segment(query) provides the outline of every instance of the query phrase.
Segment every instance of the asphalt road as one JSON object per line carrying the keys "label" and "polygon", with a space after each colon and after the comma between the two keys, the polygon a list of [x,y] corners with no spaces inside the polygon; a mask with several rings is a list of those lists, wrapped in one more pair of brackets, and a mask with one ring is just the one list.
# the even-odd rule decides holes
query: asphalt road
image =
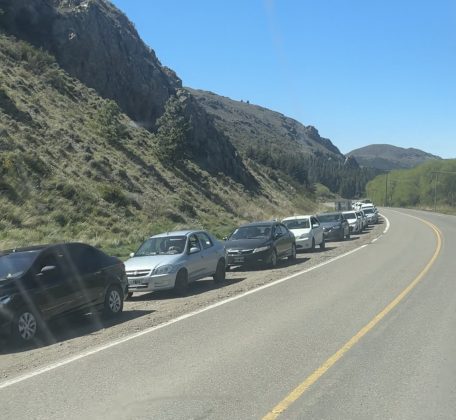
{"label": "asphalt road", "polygon": [[[144,332],[124,342],[114,342],[94,354],[77,356],[72,362],[53,366],[43,373],[30,371],[20,382],[0,382],[0,418],[15,419],[35,418],[184,419],[225,418],[236,419],[269,417],[319,419],[454,419],[456,415],[456,241],[456,217],[426,213],[385,210],[392,227],[376,241],[346,256],[278,283],[271,283],[256,292],[238,296],[227,302],[161,327]],[[429,220],[441,230],[442,246],[431,226],[403,213]]]}

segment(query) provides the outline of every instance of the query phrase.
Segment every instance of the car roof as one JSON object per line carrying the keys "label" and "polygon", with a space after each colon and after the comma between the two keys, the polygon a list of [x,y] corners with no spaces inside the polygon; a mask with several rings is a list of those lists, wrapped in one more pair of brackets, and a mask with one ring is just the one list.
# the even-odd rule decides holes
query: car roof
{"label": "car roof", "polygon": [[155,238],[171,236],[186,236],[190,235],[194,233],[202,232],[206,232],[205,231],[198,229],[191,229],[193,230],[187,229],[189,230],[185,230],[173,231],[165,232],[151,236],[149,237],[151,238]]}
{"label": "car roof", "polygon": [[14,253],[26,252],[37,251],[42,251],[46,249],[50,249],[52,248],[65,246],[77,244],[80,245],[85,245],[90,246],[90,245],[82,243],[76,242],[64,242],[66,243],[61,242],[63,243],[58,243],[44,244],[36,245],[25,247],[11,248],[13,249],[4,250],[0,251],[0,256],[6,255]]}
{"label": "car roof", "polygon": [[282,223],[278,221],[259,221],[257,222],[253,222],[241,225],[241,226],[238,227],[258,226],[271,226],[278,223]]}
{"label": "car roof", "polygon": [[315,215],[299,215],[295,216],[291,216],[283,219],[282,221],[295,220],[299,219],[315,217]]}
{"label": "car roof", "polygon": [[320,213],[316,216],[318,217],[319,216],[326,215],[324,216],[329,215],[339,215],[343,213],[341,212],[323,212],[325,213]]}

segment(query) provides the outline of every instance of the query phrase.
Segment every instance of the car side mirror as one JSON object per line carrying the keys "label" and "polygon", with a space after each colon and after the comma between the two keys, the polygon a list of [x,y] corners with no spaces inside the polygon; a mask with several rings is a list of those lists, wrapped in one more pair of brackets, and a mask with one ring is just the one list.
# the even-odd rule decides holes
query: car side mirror
{"label": "car side mirror", "polygon": [[223,241],[227,241],[228,239],[228,238],[226,235],[224,238],[223,236]]}
{"label": "car side mirror", "polygon": [[130,258],[131,258],[135,256],[135,254],[136,253],[132,252],[129,254]]}
{"label": "car side mirror", "polygon": [[274,238],[275,239],[277,239],[281,237],[282,236],[281,233],[275,233]]}
{"label": "car side mirror", "polygon": [[195,247],[191,247],[189,251],[189,254],[193,254],[199,252],[200,250],[199,248]]}
{"label": "car side mirror", "polygon": [[56,266],[45,266],[41,269],[40,273],[36,274],[39,276],[42,276],[55,270],[56,268]]}

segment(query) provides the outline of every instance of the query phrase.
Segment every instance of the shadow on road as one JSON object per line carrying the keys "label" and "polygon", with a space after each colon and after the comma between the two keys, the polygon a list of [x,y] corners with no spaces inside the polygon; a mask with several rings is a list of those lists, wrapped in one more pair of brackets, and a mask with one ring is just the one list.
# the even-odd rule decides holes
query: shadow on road
{"label": "shadow on road", "polygon": [[86,335],[94,335],[100,332],[104,329],[150,314],[154,310],[130,310],[122,312],[120,316],[108,319],[97,313],[91,314],[75,314],[57,319],[49,322],[46,329],[34,343],[29,345],[17,345],[6,338],[0,341],[0,355],[5,354],[18,353],[31,350],[35,348],[45,347],[53,344],[62,342]]}
{"label": "shadow on road", "polygon": [[228,278],[223,282],[219,283],[215,283],[210,278],[199,280],[189,285],[188,291],[185,295],[181,296],[177,294],[172,290],[155,291],[153,292],[140,294],[131,296],[128,301],[134,302],[148,300],[160,300],[182,298],[198,295],[209,291],[219,289],[242,281],[246,279],[245,277],[237,277],[233,278]]}

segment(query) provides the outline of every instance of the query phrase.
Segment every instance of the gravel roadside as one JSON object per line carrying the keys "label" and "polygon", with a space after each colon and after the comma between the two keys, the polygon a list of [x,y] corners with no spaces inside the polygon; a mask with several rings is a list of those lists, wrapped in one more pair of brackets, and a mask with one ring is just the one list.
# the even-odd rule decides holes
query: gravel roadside
{"label": "gravel roadside", "polygon": [[0,343],[0,382],[72,356],[88,349],[105,344],[128,335],[162,323],[217,302],[314,266],[370,242],[381,234],[385,225],[381,222],[370,227],[364,233],[354,235],[348,240],[340,242],[328,242],[325,250],[319,251],[299,253],[295,262],[281,261],[276,269],[262,269],[243,271],[237,268],[227,273],[226,281],[218,286],[209,279],[199,281],[191,285],[188,296],[178,298],[170,292],[161,292],[137,294],[130,300],[125,302],[123,314],[117,320],[105,321],[94,315],[76,316],[55,322],[51,327],[53,337],[50,341],[31,348],[17,348],[4,341]]}

